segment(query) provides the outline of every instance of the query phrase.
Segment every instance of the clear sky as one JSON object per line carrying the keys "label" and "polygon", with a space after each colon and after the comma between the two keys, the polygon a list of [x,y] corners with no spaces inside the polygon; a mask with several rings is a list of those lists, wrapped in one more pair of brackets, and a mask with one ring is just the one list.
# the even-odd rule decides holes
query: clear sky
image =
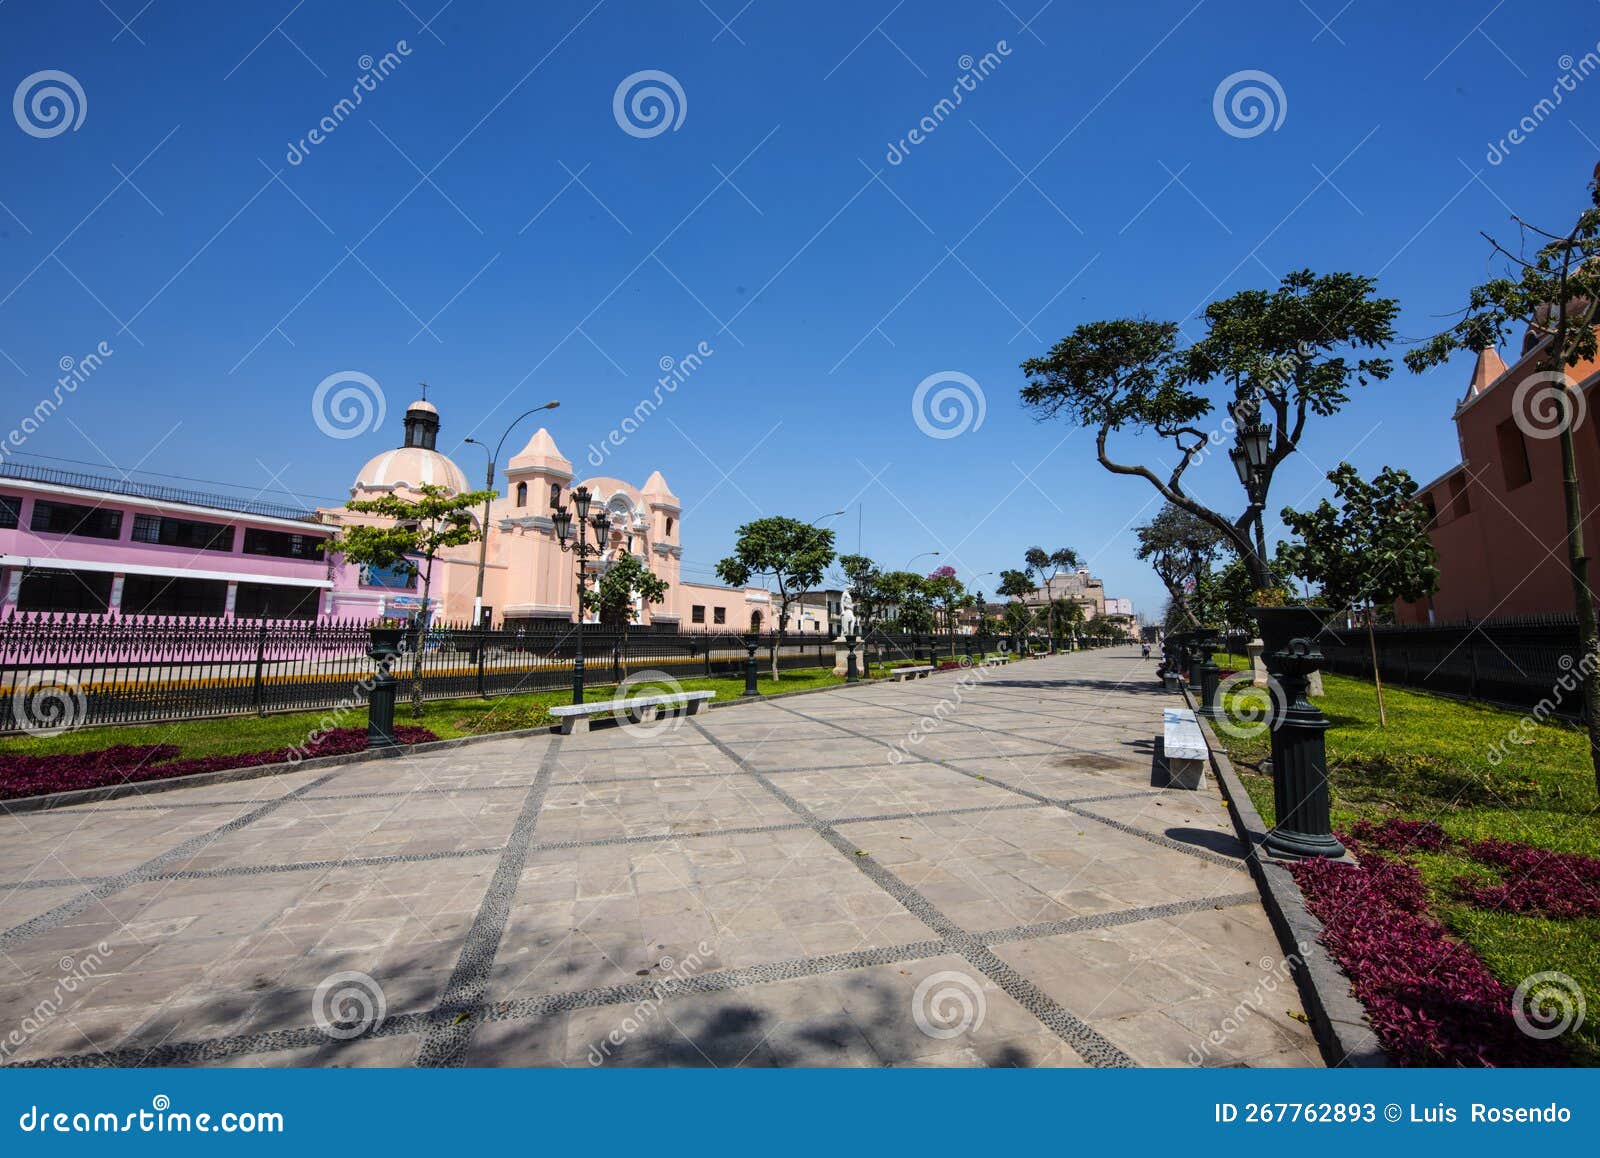
{"label": "clear sky", "polygon": [[[1492,0],[1151,0],[1137,5],[1001,0],[548,0],[535,4],[429,0],[276,0],[219,4],[163,0],[6,0],[0,4],[0,96],[23,90],[0,125],[0,372],[9,430],[55,389],[63,359],[114,351],[13,454],[85,460],[339,502],[361,462],[398,441],[400,414],[425,379],[444,417],[442,444],[477,479],[484,459],[462,436],[496,437],[518,412],[556,397],[550,429],[578,471],[642,481],[659,468],[684,502],[685,577],[707,579],[739,523],[766,513],[810,519],[845,506],[839,539],[893,567],[935,549],[967,579],[1016,565],[1028,545],[1076,547],[1114,594],[1158,614],[1159,584],[1133,557],[1131,529],[1157,509],[1147,484],[1105,474],[1085,433],[1034,421],[1018,405],[1019,364],[1085,320],[1139,314],[1193,322],[1204,303],[1302,267],[1372,273],[1400,303],[1406,340],[1432,333],[1489,265],[1481,229],[1508,236],[1511,210],[1552,225],[1571,221],[1600,148],[1600,75],[1574,79],[1600,39],[1600,5],[1584,0],[1535,5]],[[1311,504],[1336,461],[1405,467],[1426,482],[1458,458],[1450,414],[1471,369],[1460,361],[1424,377],[1398,372],[1313,431],[1275,489],[1272,506]],[[388,404],[382,427],[330,438],[312,410],[319,383],[345,370],[370,376]],[[929,437],[912,413],[919,383],[943,373],[966,375],[982,395],[982,421],[954,437]],[[681,359],[704,343],[712,352],[595,470],[587,451],[655,392],[663,359]],[[1224,454],[1199,470],[1195,489],[1233,508],[1243,502]],[[1228,111],[1240,85],[1266,93],[1270,127]],[[667,94],[669,125],[629,102],[641,85]],[[58,104],[31,98],[53,86],[76,107],[66,128]],[[924,410],[943,390],[974,391],[959,378],[923,391]]]}

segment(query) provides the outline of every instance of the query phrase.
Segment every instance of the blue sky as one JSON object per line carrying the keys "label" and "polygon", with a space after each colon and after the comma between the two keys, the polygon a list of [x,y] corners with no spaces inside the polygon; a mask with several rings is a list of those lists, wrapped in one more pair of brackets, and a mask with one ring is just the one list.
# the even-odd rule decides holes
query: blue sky
{"label": "blue sky", "polygon": [[[1159,584],[1132,556],[1131,527],[1156,512],[1148,486],[1102,472],[1087,434],[1036,422],[1018,406],[1019,364],[1085,320],[1139,314],[1192,322],[1205,302],[1304,266],[1378,274],[1412,341],[1434,331],[1488,266],[1481,229],[1506,234],[1511,209],[1548,224],[1571,219],[1600,148],[1600,76],[1578,82],[1546,116],[1533,108],[1600,38],[1595,3],[1154,0],[1138,6],[1009,0],[780,4],[772,0],[556,0],[531,6],[434,0],[294,0],[216,5],[160,0],[11,0],[0,7],[0,96],[44,69],[68,73],[84,94],[82,123],[62,133],[0,117],[0,363],[10,427],[54,389],[58,365],[107,343],[114,353],[19,450],[338,500],[362,461],[397,441],[400,413],[425,378],[446,420],[442,445],[476,478],[483,459],[461,436],[495,437],[519,411],[557,397],[552,433],[575,463],[654,390],[660,362],[708,345],[714,352],[597,470],[638,482],[660,468],[684,502],[685,577],[706,578],[740,522],[774,512],[809,519],[848,504],[841,531],[889,567],[936,548],[967,578],[1015,565],[1028,545],[1077,547],[1114,593],[1158,613]],[[1457,460],[1450,415],[1471,368],[1460,362],[1420,378],[1401,370],[1312,431],[1272,501],[1308,506],[1336,461],[1405,467],[1424,482]],[[348,439],[327,437],[311,412],[317,384],[341,370],[370,375],[388,401],[387,423]],[[930,438],[912,418],[917,384],[943,371],[967,375],[983,394],[983,422],[956,437]],[[1268,73],[1283,94],[1271,129],[1219,125],[1212,101],[1224,79],[1246,70]],[[673,129],[617,120],[613,99],[625,77],[665,72],[683,94]],[[987,52],[995,61],[957,107],[895,164],[886,156]],[[320,142],[288,156],[385,52],[398,62]],[[1242,503],[1225,455],[1193,475],[1194,490],[1234,509]],[[1489,148],[1531,114],[1537,126],[1493,164]],[[1127,458],[1160,452],[1125,442]]]}

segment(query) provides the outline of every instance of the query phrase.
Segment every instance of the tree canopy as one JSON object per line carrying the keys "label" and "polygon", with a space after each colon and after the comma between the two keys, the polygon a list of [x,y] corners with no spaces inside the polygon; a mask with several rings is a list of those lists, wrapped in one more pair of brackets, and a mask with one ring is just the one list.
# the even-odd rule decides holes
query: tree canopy
{"label": "tree canopy", "polygon": [[1285,544],[1280,554],[1288,571],[1311,585],[1329,605],[1339,609],[1384,608],[1398,600],[1414,601],[1434,592],[1438,578],[1437,556],[1428,534],[1429,513],[1416,499],[1417,485],[1408,472],[1385,467],[1372,481],[1364,480],[1350,463],[1342,463],[1326,476],[1334,486],[1337,505],[1325,499],[1314,509],[1302,513],[1286,507],[1281,513],[1284,524],[1301,541]]}
{"label": "tree canopy", "polygon": [[[1250,540],[1275,470],[1298,446],[1310,416],[1329,417],[1345,404],[1353,387],[1390,377],[1391,361],[1373,354],[1393,340],[1398,303],[1376,295],[1376,280],[1350,273],[1317,274],[1304,269],[1286,275],[1275,289],[1242,291],[1205,308],[1203,337],[1186,349],[1180,347],[1178,323],[1139,317],[1082,323],[1042,356],[1021,363],[1027,380],[1020,397],[1039,419],[1062,417],[1095,432],[1097,459],[1111,473],[1144,478],[1165,500],[1214,526],[1246,561],[1259,587],[1271,583],[1264,551]],[[1200,502],[1187,491],[1184,476],[1238,423],[1266,420],[1275,424],[1260,483],[1260,500],[1232,519]],[[1177,461],[1164,473],[1111,456],[1110,437],[1123,431],[1151,433],[1173,445]]]}

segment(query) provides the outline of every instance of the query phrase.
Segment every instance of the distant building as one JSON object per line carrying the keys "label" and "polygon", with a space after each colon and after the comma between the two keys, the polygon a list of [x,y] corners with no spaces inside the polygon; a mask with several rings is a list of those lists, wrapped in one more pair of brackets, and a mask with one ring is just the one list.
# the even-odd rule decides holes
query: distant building
{"label": "distant building", "polygon": [[1110,615],[1133,616],[1135,613],[1131,599],[1123,598],[1114,598],[1108,597],[1105,601],[1105,614]]}
{"label": "distant building", "polygon": [[[337,506],[309,511],[138,482],[31,467],[0,461],[0,614],[50,612],[231,618],[406,618],[422,609],[421,583],[407,568],[380,569],[324,555],[324,545],[340,527],[381,520]],[[551,515],[582,484],[591,493],[591,512],[604,509],[611,519],[607,540],[586,567],[591,584],[628,552],[670,585],[663,604],[636,607],[635,623],[673,630],[773,630],[777,597],[761,587],[732,588],[680,582],[681,504],[657,471],[640,488],[608,476],[578,481],[547,429],[540,428],[506,467],[500,495],[489,507],[484,593],[494,621],[572,622],[577,608],[576,557],[560,549]],[[437,447],[441,415],[424,399],[406,409],[403,444],[374,457],[358,471],[350,493],[356,499],[417,495],[422,485],[436,485],[455,495],[472,489],[461,469]],[[434,567],[428,613],[464,622],[473,617],[480,547],[474,543],[442,552]],[[787,631],[823,634],[833,609],[827,605],[792,607]]]}
{"label": "distant building", "polygon": [[1060,600],[1069,600],[1083,607],[1085,620],[1105,614],[1107,602],[1102,581],[1092,576],[1086,567],[1061,574],[1052,579],[1023,598],[1023,602],[1032,607],[1042,607]]}

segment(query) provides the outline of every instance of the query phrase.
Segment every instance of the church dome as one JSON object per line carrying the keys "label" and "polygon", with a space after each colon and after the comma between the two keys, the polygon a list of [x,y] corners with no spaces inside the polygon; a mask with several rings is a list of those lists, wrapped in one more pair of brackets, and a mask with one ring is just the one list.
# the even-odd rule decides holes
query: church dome
{"label": "church dome", "polygon": [[398,490],[416,491],[423,484],[441,486],[452,494],[467,493],[471,488],[463,472],[449,457],[435,450],[412,446],[387,451],[373,458],[359,472],[352,488],[352,494],[392,492]]}
{"label": "church dome", "polygon": [[448,457],[436,450],[440,420],[437,408],[424,399],[412,403],[406,410],[404,446],[375,456],[360,471],[352,488],[352,495],[387,493],[403,490],[416,492],[421,485],[441,486],[452,495],[469,492],[471,488],[459,467]]}

